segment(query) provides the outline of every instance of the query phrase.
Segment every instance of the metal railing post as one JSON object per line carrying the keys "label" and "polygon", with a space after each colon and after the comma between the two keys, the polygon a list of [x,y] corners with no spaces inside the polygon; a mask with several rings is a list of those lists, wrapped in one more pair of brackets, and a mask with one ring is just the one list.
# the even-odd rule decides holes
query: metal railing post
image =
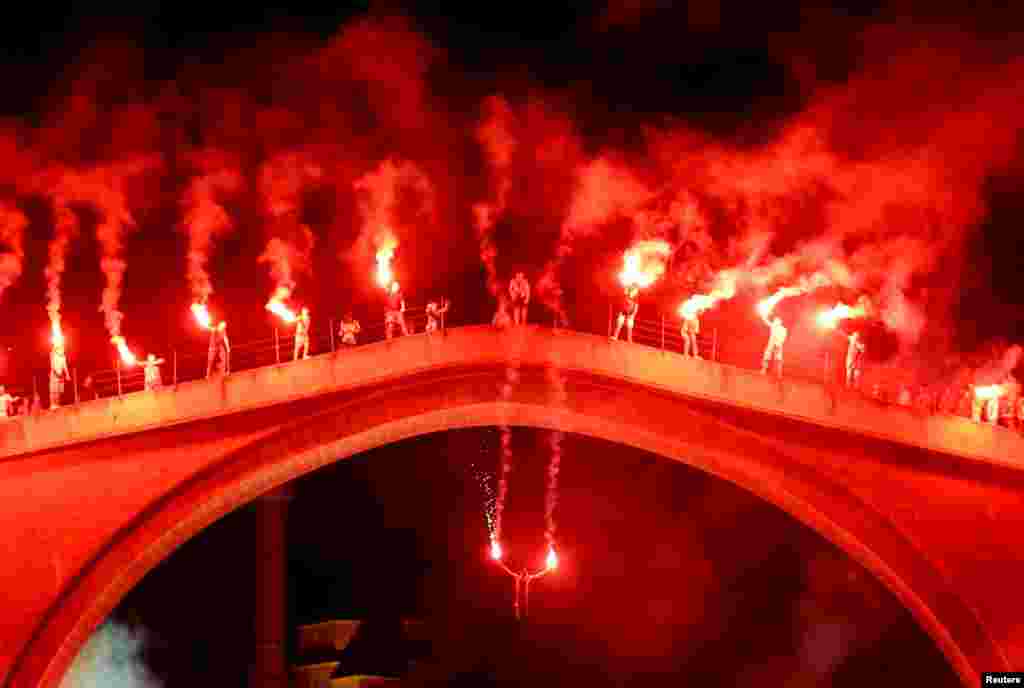
{"label": "metal railing post", "polygon": [[829,384],[830,352],[826,350],[825,355],[823,378],[823,384],[827,386]]}
{"label": "metal railing post", "polygon": [[713,330],[712,355],[712,360],[717,362],[718,358],[718,331],[716,326]]}
{"label": "metal railing post", "polygon": [[335,337],[334,332],[333,317],[329,321],[330,348],[331,352],[335,352]]}
{"label": "metal railing post", "polygon": [[663,313],[661,316],[661,348],[664,352],[665,348],[665,326],[666,318]]}
{"label": "metal railing post", "polygon": [[178,355],[176,349],[173,352],[173,383],[176,387],[178,383]]}
{"label": "metal railing post", "polygon": [[276,359],[276,363],[280,364],[281,360],[280,356],[279,335],[279,330],[275,325],[274,329],[275,351]]}
{"label": "metal railing post", "polygon": [[77,377],[77,367],[72,369],[72,378],[74,390],[76,404],[80,403],[80,398]]}
{"label": "metal railing post", "polygon": [[29,407],[31,413],[39,410],[39,404],[36,403],[39,398],[38,388],[37,383],[37,379],[35,375],[33,375],[33,397],[32,402]]}
{"label": "metal railing post", "polygon": [[116,359],[116,373],[117,377],[118,397],[122,396],[123,391],[122,389],[122,385],[121,368],[120,359]]}

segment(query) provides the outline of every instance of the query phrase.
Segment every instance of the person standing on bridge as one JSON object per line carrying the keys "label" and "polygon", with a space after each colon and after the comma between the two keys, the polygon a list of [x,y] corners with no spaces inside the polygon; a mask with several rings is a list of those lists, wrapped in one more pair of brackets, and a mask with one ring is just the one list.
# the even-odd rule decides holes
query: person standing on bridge
{"label": "person standing on bridge", "polygon": [[770,366],[774,364],[776,377],[781,377],[782,373],[783,359],[783,347],[788,335],[788,330],[783,324],[780,317],[776,316],[770,320],[764,319],[770,328],[769,339],[763,354],[761,373],[766,375]]}
{"label": "person standing on bridge", "polygon": [[153,354],[149,354],[143,362],[144,378],[144,391],[155,391],[162,388],[162,378],[159,366],[166,362],[163,358],[158,358]]}
{"label": "person standing on bridge", "polygon": [[627,340],[633,344],[633,331],[635,323],[635,319],[638,312],[638,300],[639,290],[636,286],[632,285],[626,287],[623,299],[617,319],[617,323],[615,331],[611,339],[618,340],[622,328],[625,323],[627,329]]}
{"label": "person standing on bridge", "polygon": [[359,322],[355,320],[351,312],[347,312],[344,317],[340,325],[339,332],[341,343],[346,346],[355,346],[357,343],[356,336],[361,330]]}
{"label": "person standing on bridge", "polygon": [[859,331],[855,331],[848,336],[848,345],[846,359],[846,386],[852,388],[857,387],[861,376],[863,359],[865,350],[865,346],[861,338]]}
{"label": "person standing on bridge", "polygon": [[683,355],[701,359],[698,349],[698,336],[700,329],[699,317],[696,312],[688,312],[682,319],[681,335],[683,342]]}
{"label": "person standing on bridge", "polygon": [[527,322],[527,312],[531,294],[529,282],[527,281],[523,272],[519,270],[509,284],[509,292],[513,313],[513,321],[515,325],[525,325]]}
{"label": "person standing on bridge", "polygon": [[398,282],[393,281],[390,286],[387,298],[388,304],[388,308],[385,319],[385,333],[388,340],[392,339],[394,327],[398,326],[403,336],[407,336],[409,333],[404,316],[406,305]]}
{"label": "person standing on bridge", "polygon": [[211,377],[215,372],[221,375],[225,375],[229,373],[230,344],[226,330],[226,322],[222,321],[215,327],[211,331],[209,349],[207,378]]}
{"label": "person standing on bridge", "polygon": [[7,391],[4,385],[0,385],[0,419],[8,418],[15,415],[15,403],[21,398],[12,395]]}
{"label": "person standing on bridge", "polygon": [[308,358],[309,354],[310,318],[309,308],[303,307],[300,311],[295,324],[295,335],[293,360],[298,360],[300,356],[304,359]]}
{"label": "person standing on bridge", "polygon": [[59,408],[64,390],[66,381],[70,379],[64,343],[62,338],[54,340],[52,344],[50,361],[51,365],[49,382],[50,396],[50,409]]}
{"label": "person standing on bridge", "polygon": [[450,302],[446,299],[442,299],[440,307],[437,301],[430,301],[426,307],[426,315],[427,319],[425,328],[425,332],[429,334],[443,328],[441,326],[444,314],[449,310]]}

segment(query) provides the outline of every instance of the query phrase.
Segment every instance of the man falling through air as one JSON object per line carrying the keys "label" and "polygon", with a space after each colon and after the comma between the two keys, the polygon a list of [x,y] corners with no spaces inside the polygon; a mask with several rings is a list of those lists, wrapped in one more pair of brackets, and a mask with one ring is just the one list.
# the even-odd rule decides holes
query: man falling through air
{"label": "man falling through air", "polygon": [[621,307],[617,319],[617,323],[615,331],[611,339],[618,340],[622,328],[625,323],[627,329],[627,338],[630,343],[633,343],[633,332],[636,315],[638,311],[638,299],[639,289],[635,286],[626,287]]}
{"label": "man falling through air", "polygon": [[524,325],[527,321],[527,312],[530,299],[530,286],[525,277],[524,273],[520,271],[516,273],[515,277],[509,282],[509,292],[513,313],[513,320],[515,325]]}
{"label": "man falling through air", "polygon": [[298,360],[300,357],[304,359],[308,358],[309,354],[310,318],[309,308],[303,307],[300,311],[295,324],[295,336],[293,360]]}

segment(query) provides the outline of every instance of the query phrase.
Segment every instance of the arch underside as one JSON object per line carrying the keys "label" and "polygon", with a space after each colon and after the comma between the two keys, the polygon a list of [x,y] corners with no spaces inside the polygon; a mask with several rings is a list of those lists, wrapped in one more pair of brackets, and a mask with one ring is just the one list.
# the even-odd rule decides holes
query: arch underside
{"label": "arch underside", "polygon": [[742,487],[778,507],[831,541],[879,578],[911,612],[938,645],[966,685],[974,685],[981,670],[1009,670],[1007,662],[978,619],[913,541],[862,497],[814,466],[822,459],[794,438],[771,437],[744,428],[744,422],[709,404],[582,373],[563,373],[566,395],[558,401],[548,370],[524,369],[512,394],[504,399],[499,391],[507,376],[504,367],[482,369],[448,370],[326,401],[316,414],[281,413],[290,419],[269,436],[221,457],[212,457],[209,467],[154,504],[119,532],[51,608],[13,669],[10,686],[55,686],[90,633],[141,578],[187,540],[224,515],[276,487],[326,465],[384,445],[425,434],[464,428],[503,425],[562,430],[625,445],[681,462]]}

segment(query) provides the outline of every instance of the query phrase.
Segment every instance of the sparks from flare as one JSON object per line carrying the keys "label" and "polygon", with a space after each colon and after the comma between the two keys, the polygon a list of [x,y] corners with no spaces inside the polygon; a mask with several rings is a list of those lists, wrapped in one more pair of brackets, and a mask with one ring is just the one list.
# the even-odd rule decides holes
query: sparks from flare
{"label": "sparks from flare", "polygon": [[623,258],[623,268],[619,275],[620,282],[625,287],[647,288],[659,279],[665,272],[667,259],[671,253],[671,248],[668,243],[662,240],[647,240],[638,242],[625,251]]}
{"label": "sparks from flare", "polygon": [[111,341],[117,349],[121,360],[126,366],[134,366],[137,362],[137,358],[127,346],[125,339],[123,336],[118,335],[111,338]]}

